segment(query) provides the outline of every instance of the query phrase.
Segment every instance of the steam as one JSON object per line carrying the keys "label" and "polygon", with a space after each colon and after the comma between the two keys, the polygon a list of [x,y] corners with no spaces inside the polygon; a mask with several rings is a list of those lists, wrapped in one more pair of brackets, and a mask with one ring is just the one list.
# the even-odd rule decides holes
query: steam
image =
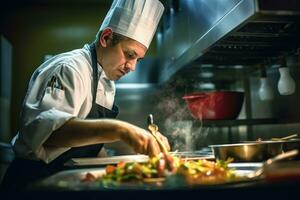
{"label": "steam", "polygon": [[208,136],[209,129],[210,128],[201,126],[196,128],[194,127],[193,126],[194,121],[174,121],[170,118],[168,118],[164,124],[167,130],[170,130],[169,140],[170,139],[173,141],[172,150],[185,151],[192,151],[199,150],[199,149],[201,145],[200,144],[204,142],[207,136]]}
{"label": "steam", "polygon": [[159,102],[156,107],[159,111],[160,115],[159,117],[163,123],[163,126],[165,130],[164,133],[168,138],[171,144],[171,150],[174,151],[176,150],[181,151],[191,151],[198,150],[208,136],[209,128],[202,126],[202,121],[192,119],[189,111],[182,97],[185,94],[178,94],[178,91],[182,91],[185,90],[185,82],[181,79],[177,79],[177,81],[163,90],[159,95]]}

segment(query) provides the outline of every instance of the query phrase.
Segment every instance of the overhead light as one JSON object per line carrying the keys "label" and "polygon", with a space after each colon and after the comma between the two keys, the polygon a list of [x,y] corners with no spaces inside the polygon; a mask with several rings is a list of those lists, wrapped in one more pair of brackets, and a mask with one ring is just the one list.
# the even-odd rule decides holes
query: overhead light
{"label": "overhead light", "polygon": [[210,64],[203,64],[202,63],[201,68],[211,68],[215,66],[211,64]]}
{"label": "overhead light", "polygon": [[278,84],[278,90],[281,95],[290,95],[294,93],[296,88],[294,79],[291,77],[289,69],[286,64],[286,61],[284,60],[283,59],[281,67],[279,69],[280,74],[280,78]]}
{"label": "overhead light", "polygon": [[199,89],[204,90],[211,90],[215,89],[215,84],[211,83],[199,83],[198,86]]}
{"label": "overhead light", "polygon": [[241,69],[245,67],[242,65],[234,65],[233,68],[236,69]]}
{"label": "overhead light", "polygon": [[271,87],[267,77],[261,77],[260,80],[261,85],[259,89],[259,95],[260,99],[264,101],[271,100],[274,98],[273,91]]}
{"label": "overhead light", "polygon": [[214,76],[215,75],[211,72],[202,72],[202,74],[201,72],[199,76],[202,78],[210,78]]}
{"label": "overhead light", "polygon": [[265,66],[262,66],[262,74],[260,78],[260,87],[258,92],[259,96],[262,101],[268,101],[273,99],[274,97],[273,90],[269,82],[266,71]]}

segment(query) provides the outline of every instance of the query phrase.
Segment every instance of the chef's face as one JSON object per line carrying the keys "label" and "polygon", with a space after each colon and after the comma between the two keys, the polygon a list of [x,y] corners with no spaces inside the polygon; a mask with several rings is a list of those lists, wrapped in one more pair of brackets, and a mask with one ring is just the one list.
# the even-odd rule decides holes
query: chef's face
{"label": "chef's face", "polygon": [[121,78],[123,76],[131,71],[134,71],[136,67],[137,62],[141,60],[144,56],[147,50],[147,48],[140,43],[134,40],[130,39],[126,39],[122,40],[115,44],[112,43],[112,38],[110,37],[107,41],[107,45],[103,50],[101,57],[102,57],[101,64],[107,76],[110,80],[117,80]]}

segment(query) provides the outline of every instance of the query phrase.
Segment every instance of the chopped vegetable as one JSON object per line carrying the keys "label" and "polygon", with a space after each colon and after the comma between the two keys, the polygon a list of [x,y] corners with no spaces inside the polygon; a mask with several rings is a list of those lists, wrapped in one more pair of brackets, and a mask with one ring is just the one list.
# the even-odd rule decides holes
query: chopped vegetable
{"label": "chopped vegetable", "polygon": [[96,181],[109,182],[111,181],[119,183],[124,182],[137,182],[141,183],[160,182],[173,175],[183,176],[188,184],[211,184],[224,183],[229,181],[235,178],[234,169],[229,169],[228,165],[233,159],[229,159],[225,161],[221,160],[214,161],[202,160],[185,160],[178,157],[167,154],[162,154],[157,156],[150,158],[148,162],[142,163],[127,163],[121,162],[117,164],[117,166],[108,165],[106,168],[106,174],[101,177],[92,177],[90,173],[87,173],[85,179],[82,181]]}

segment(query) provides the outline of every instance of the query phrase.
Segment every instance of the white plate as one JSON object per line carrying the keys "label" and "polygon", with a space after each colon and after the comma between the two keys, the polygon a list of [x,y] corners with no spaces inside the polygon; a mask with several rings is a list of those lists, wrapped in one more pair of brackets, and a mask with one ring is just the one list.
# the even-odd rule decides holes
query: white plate
{"label": "white plate", "polygon": [[[96,166],[104,166],[110,164],[116,164],[120,162],[126,162],[124,163],[131,162],[147,162],[150,158],[146,155],[125,155],[121,156],[101,157],[81,158],[73,158],[66,162],[65,166],[71,167]],[[195,153],[175,152],[174,155],[191,160],[198,159],[214,159],[214,155],[206,155],[208,156],[203,155],[199,155]]]}
{"label": "white plate", "polygon": [[85,158],[73,158],[69,160],[69,161],[65,163],[65,166],[98,166],[112,164],[116,164],[120,162],[147,162],[149,159],[149,157],[145,155],[125,155],[123,156],[115,156],[107,157],[99,158],[101,157]]}

